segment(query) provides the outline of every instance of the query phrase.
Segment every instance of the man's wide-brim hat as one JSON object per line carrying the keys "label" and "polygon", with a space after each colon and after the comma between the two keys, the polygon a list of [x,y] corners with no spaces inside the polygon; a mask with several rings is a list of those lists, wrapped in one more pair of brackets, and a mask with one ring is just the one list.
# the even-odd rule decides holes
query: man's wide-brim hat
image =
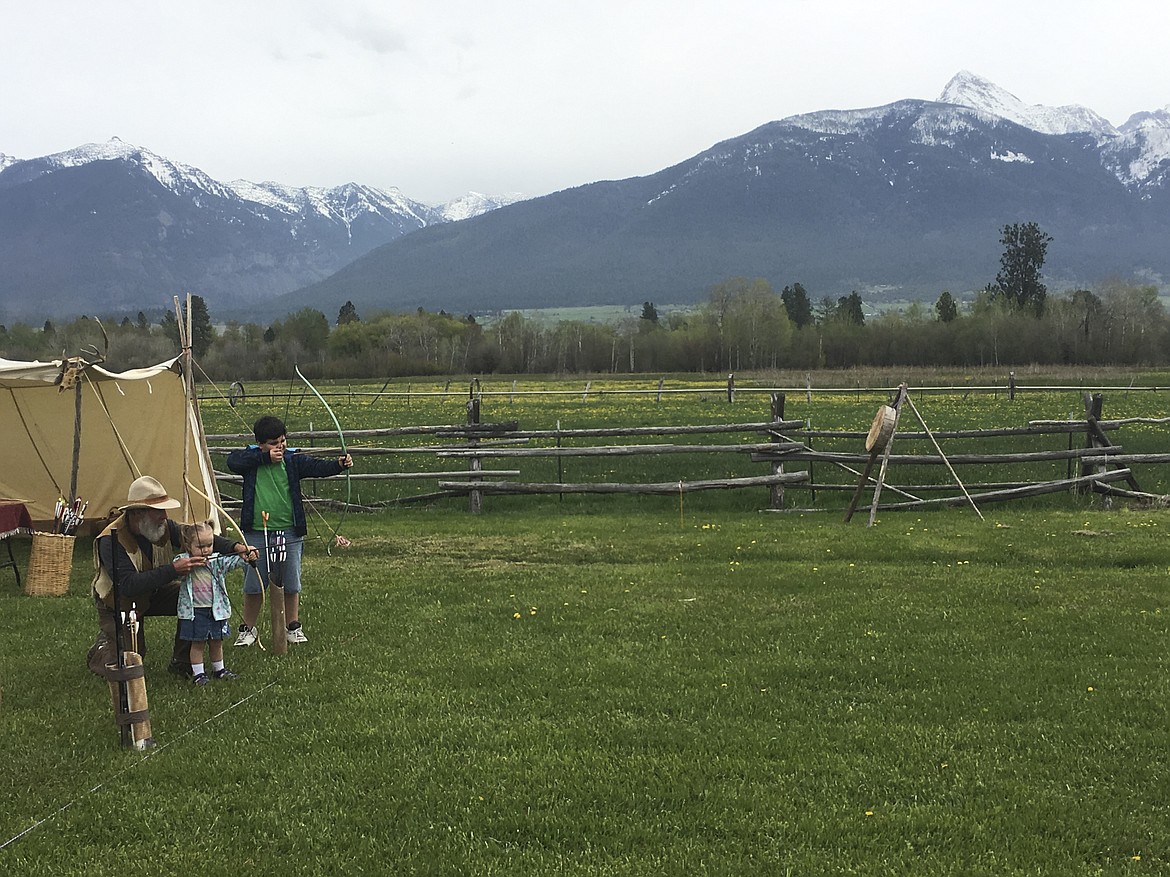
{"label": "man's wide-brim hat", "polygon": [[151,476],[143,476],[133,481],[130,486],[126,504],[120,507],[123,511],[134,509],[157,509],[162,510],[179,508],[182,504],[178,500],[170,497],[161,483]]}

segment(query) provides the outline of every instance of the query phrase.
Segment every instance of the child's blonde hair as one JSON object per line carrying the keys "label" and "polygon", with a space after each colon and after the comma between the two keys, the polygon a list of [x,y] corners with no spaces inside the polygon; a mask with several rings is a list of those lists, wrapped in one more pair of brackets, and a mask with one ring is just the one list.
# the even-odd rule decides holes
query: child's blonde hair
{"label": "child's blonde hair", "polygon": [[179,532],[182,546],[189,554],[194,546],[199,542],[205,533],[214,536],[214,522],[209,518],[208,520],[191,524],[179,524]]}

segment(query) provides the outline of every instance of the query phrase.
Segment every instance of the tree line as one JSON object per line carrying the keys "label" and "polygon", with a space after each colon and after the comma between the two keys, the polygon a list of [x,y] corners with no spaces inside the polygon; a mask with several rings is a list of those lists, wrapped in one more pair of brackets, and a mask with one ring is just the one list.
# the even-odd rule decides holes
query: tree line
{"label": "tree line", "polygon": [[[860,293],[814,300],[799,281],[777,291],[764,279],[731,278],[710,288],[707,300],[691,309],[661,316],[654,302],[643,302],[641,313],[612,324],[570,319],[551,324],[514,311],[488,319],[425,311],[363,316],[347,301],[332,322],[320,311],[309,307],[269,324],[230,322],[217,328],[201,297],[191,297],[192,349],[203,373],[216,381],[287,378],[296,363],[332,379],[452,374],[490,374],[710,372],[874,366],[972,366],[1042,364],[1103,364],[1157,366],[1170,362],[1170,324],[1155,287],[1115,281],[1049,296],[1040,276],[1049,237],[1032,222],[1003,227],[1004,253],[996,280],[964,304],[944,289],[932,307],[925,302],[882,313],[869,312]],[[107,350],[107,365],[117,370],[152,364],[173,356],[178,348],[177,320],[172,312],[154,324],[141,313],[114,323],[83,317],[62,325],[0,327],[0,356],[10,359],[50,359],[92,346]]]}

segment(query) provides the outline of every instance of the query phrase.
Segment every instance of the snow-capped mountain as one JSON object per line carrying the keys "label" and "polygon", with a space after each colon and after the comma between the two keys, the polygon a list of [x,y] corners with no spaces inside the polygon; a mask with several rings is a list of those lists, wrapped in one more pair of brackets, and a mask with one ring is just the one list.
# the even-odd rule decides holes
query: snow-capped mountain
{"label": "snow-capped mountain", "polygon": [[275,210],[290,216],[315,215],[340,224],[348,230],[361,218],[404,219],[420,227],[447,220],[440,209],[432,208],[407,198],[396,187],[388,191],[352,183],[327,189],[314,187],[296,188],[273,182],[255,183],[237,179],[227,184],[229,190],[244,202],[257,205],[261,208]]}
{"label": "snow-capped mountain", "polygon": [[460,221],[478,216],[498,208],[503,207],[521,200],[523,196],[519,193],[506,193],[502,195],[491,196],[476,192],[471,192],[462,197],[440,205],[437,209],[444,218],[449,221]]}
{"label": "snow-capped mountain", "polygon": [[1091,109],[1078,105],[1055,107],[1026,104],[1014,95],[984,78],[965,70],[955,75],[946,85],[938,101],[977,109],[991,116],[1007,119],[1037,132],[1056,135],[1078,133],[1090,133],[1098,137],[1107,137],[1118,134],[1113,125]]}
{"label": "snow-capped mountain", "polygon": [[428,226],[472,217],[516,198],[494,199],[474,193],[450,205],[435,207],[410,199],[397,189],[384,190],[351,182],[331,188],[296,188],[274,182],[218,181],[198,169],[116,138],[29,160],[0,156],[0,321],[30,313],[76,313],[100,307],[136,309],[155,298],[161,303],[178,290],[201,293],[211,306],[246,306],[319,280],[376,247]]}
{"label": "snow-capped mountain", "polygon": [[975,109],[990,116],[1007,119],[1037,132],[1057,135],[1083,133],[1094,135],[1100,149],[1102,162],[1128,188],[1139,190],[1166,186],[1167,165],[1170,161],[1170,105],[1159,110],[1136,113],[1118,129],[1091,109],[1078,105],[1054,107],[1027,104],[993,83],[968,71],[960,71],[944,89],[939,101]]}
{"label": "snow-capped mountain", "polygon": [[940,100],[905,99],[881,107],[804,114],[769,123],[650,176],[591,184],[496,210],[463,229],[435,225],[374,251],[321,283],[281,298],[286,311],[313,301],[354,302],[359,309],[428,307],[454,310],[700,300],[713,285],[735,276],[766,278],[777,289],[799,280],[814,298],[836,298],[855,290],[868,300],[919,298],[933,302],[944,288],[955,294],[974,292],[993,280],[999,266],[1001,228],[1007,223],[1035,221],[1054,237],[1045,268],[1052,290],[1091,286],[1104,278],[1170,279],[1170,160],[1166,152],[1167,110],[1140,114],[1118,129],[1088,108],[1029,106],[988,81],[964,72],[950,81]]}
{"label": "snow-capped mountain", "polygon": [[1168,286],[1170,252],[1170,106],[1136,114],[1117,128],[1087,108],[1032,106],[976,75],[963,71],[946,85],[939,100],[905,99],[875,108],[808,113],[765,124],[650,176],[594,183],[493,209],[470,222],[450,222],[510,200],[471,196],[434,209],[400,194],[352,184],[331,189],[295,189],[274,183],[218,182],[199,171],[117,141],[28,161],[0,160],[0,319],[151,307],[186,289],[204,296],[215,314],[267,321],[307,306],[332,315],[349,299],[363,314],[382,309],[426,309],[473,312],[506,308],[700,300],[713,285],[735,276],[767,278],[777,289],[799,280],[815,299],[859,292],[868,300],[919,298],[934,301],[944,288],[958,295],[983,288],[998,271],[1000,230],[1007,223],[1035,221],[1054,238],[1044,270],[1051,289],[1088,288],[1103,278],[1135,278]]}

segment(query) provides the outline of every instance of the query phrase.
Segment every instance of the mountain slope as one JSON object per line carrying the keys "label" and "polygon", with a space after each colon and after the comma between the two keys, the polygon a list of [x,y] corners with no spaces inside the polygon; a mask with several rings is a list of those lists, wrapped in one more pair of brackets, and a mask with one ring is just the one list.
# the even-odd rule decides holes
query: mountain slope
{"label": "mountain slope", "polygon": [[433,227],[379,248],[328,279],[280,300],[284,308],[352,300],[362,310],[415,308],[479,311],[497,308],[697,300],[712,284],[736,275],[766,277],[778,288],[799,279],[814,297],[843,295],[856,288],[871,299],[883,296],[935,298],[943,290],[977,290],[994,278],[998,265],[1000,228],[1009,222],[1036,221],[1055,237],[1047,263],[1054,280],[1080,283],[1142,271],[1170,275],[1170,255],[1164,245],[1170,225],[1166,186],[1147,174],[1137,197],[1103,159],[1098,137],[1113,147],[1122,135],[1101,133],[1092,116],[1073,112],[1091,131],[1058,135],[1040,132],[979,108],[930,101],[901,101],[867,110],[812,113],[770,123],[652,176],[589,185],[500,209],[457,227]]}

